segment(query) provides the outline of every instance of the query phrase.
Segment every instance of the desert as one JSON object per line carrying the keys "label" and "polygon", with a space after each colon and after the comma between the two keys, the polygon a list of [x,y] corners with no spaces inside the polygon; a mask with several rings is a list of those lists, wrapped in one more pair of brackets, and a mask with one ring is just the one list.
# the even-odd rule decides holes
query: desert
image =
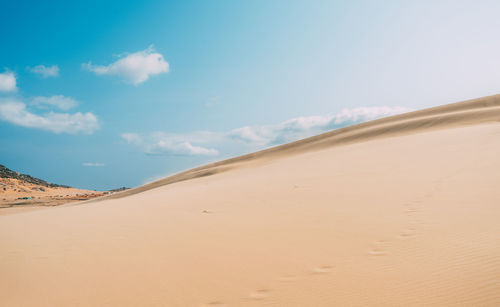
{"label": "desert", "polygon": [[0,215],[0,296],[4,306],[494,306],[500,304],[500,245],[498,240],[500,211],[500,95],[486,97],[398,115],[340,129],[299,141],[192,169],[137,188],[90,200],[37,210]]}

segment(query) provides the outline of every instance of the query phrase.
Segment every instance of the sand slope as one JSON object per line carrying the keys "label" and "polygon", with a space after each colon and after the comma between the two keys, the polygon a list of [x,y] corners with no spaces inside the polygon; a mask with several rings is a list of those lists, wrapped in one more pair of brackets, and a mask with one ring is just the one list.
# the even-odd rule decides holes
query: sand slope
{"label": "sand slope", "polygon": [[476,100],[405,114],[342,129],[297,142],[191,170],[133,190],[113,195],[107,199],[75,206],[65,206],[17,214],[0,216],[0,305],[5,306],[385,306],[500,306],[500,96],[493,96]]}

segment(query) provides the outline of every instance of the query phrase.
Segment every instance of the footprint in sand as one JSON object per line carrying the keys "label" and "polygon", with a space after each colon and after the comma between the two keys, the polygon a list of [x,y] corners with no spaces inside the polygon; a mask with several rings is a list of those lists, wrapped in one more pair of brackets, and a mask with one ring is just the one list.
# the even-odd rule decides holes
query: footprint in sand
{"label": "footprint in sand", "polygon": [[409,207],[404,211],[409,215],[413,214],[419,211],[416,207]]}
{"label": "footprint in sand", "polygon": [[407,239],[416,236],[416,232],[415,228],[408,228],[399,235],[399,238],[403,239]]}
{"label": "footprint in sand", "polygon": [[313,269],[312,272],[314,274],[326,274],[331,272],[332,271],[332,267],[327,265],[323,265],[325,266],[320,266]]}
{"label": "footprint in sand", "polygon": [[212,301],[207,303],[201,306],[205,307],[222,307],[227,305],[221,301]]}
{"label": "footprint in sand", "polygon": [[379,240],[374,243],[374,247],[368,252],[369,255],[376,256],[382,256],[388,254],[387,250],[386,249],[386,242],[383,240]]}
{"label": "footprint in sand", "polygon": [[387,251],[381,250],[373,249],[369,251],[369,255],[374,256],[382,256],[387,255]]}
{"label": "footprint in sand", "polygon": [[247,297],[248,300],[262,300],[268,297],[271,290],[264,288],[253,291],[254,292],[249,293],[249,294]]}

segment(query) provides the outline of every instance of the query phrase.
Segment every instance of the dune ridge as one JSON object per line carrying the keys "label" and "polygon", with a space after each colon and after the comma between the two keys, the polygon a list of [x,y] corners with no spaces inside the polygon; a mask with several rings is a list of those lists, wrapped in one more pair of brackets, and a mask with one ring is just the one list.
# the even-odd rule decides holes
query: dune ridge
{"label": "dune ridge", "polygon": [[321,149],[326,147],[364,141],[408,133],[415,133],[432,129],[440,129],[498,121],[500,120],[500,94],[494,95],[411,112],[383,118],[335,130],[286,144],[205,165],[181,172],[136,188],[111,195],[91,200],[93,202],[105,199],[116,199],[177,182],[215,174],[229,170],[240,164],[258,159],[278,157],[289,154]]}
{"label": "dune ridge", "polygon": [[303,140],[193,169],[126,192],[96,201],[0,216],[0,306],[283,306],[292,307],[315,306],[500,306],[500,300],[500,158],[500,95],[403,114],[337,130]]}

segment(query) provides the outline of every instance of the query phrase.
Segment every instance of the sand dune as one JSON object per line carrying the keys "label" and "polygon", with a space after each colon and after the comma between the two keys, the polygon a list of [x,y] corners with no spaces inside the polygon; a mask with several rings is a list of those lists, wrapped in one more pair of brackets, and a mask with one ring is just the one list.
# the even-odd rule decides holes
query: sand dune
{"label": "sand dune", "polygon": [[198,167],[124,192],[115,194],[105,198],[119,198],[141,192],[164,185],[200,177],[212,175],[232,168],[243,163],[260,159],[280,157],[292,154],[329,147],[386,137],[415,133],[427,130],[448,128],[500,121],[500,94],[476,99],[417,111],[384,118],[336,130],[287,144]]}
{"label": "sand dune", "polygon": [[500,140],[500,96],[493,96],[386,118],[330,132],[300,141],[186,171],[144,186],[92,202],[0,216],[0,305],[5,306],[458,306],[500,306]]}

